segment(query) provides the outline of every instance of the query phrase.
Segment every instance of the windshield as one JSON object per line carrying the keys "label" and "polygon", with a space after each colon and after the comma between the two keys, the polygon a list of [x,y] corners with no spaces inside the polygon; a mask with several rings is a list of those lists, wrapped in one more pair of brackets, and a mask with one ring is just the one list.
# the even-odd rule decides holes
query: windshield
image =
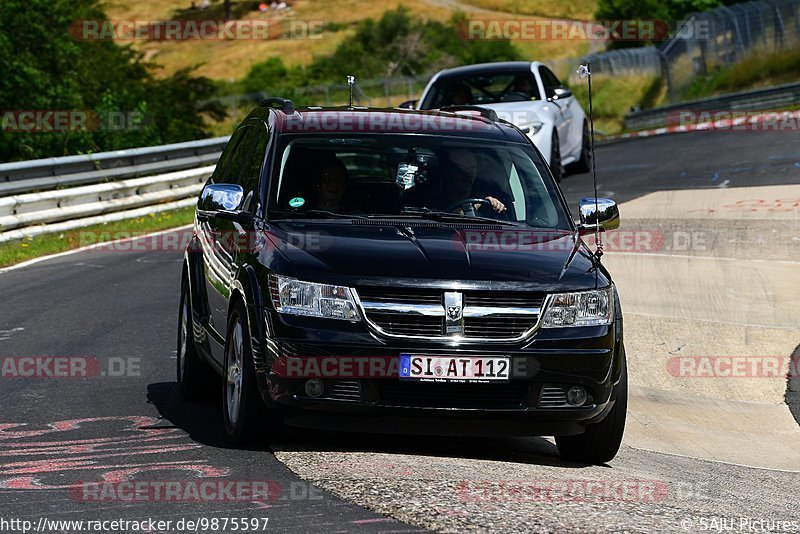
{"label": "windshield", "polygon": [[532,147],[519,143],[503,143],[433,136],[372,134],[346,137],[288,136],[279,148],[280,169],[272,184],[270,208],[272,218],[301,218],[311,216],[429,216],[433,214],[461,217],[489,218],[498,221],[535,227],[570,230],[571,226],[552,179]]}
{"label": "windshield", "polygon": [[436,109],[451,105],[474,105],[535,100],[541,99],[534,75],[529,71],[482,73],[459,77],[449,76],[438,79],[431,88],[421,105],[419,109]]}

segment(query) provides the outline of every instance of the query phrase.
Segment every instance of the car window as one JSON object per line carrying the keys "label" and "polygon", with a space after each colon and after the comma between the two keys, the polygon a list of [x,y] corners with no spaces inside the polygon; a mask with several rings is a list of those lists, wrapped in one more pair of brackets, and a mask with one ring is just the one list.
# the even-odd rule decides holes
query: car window
{"label": "car window", "polygon": [[465,76],[447,76],[437,80],[420,105],[420,109],[433,109],[453,105],[476,105],[507,102],[515,102],[541,99],[535,78],[530,70],[520,71],[511,71],[487,72]]}
{"label": "car window", "polygon": [[220,184],[228,184],[235,183],[239,176],[238,172],[243,162],[242,154],[252,142],[253,130],[253,126],[242,126],[235,131],[228,142],[220,157],[211,179],[211,183]]}
{"label": "car window", "polygon": [[[371,134],[333,138],[305,135],[287,136],[278,148],[282,162],[270,194],[279,217],[302,217],[306,210],[323,210],[345,215],[382,216],[406,213],[410,210],[430,210],[464,214],[468,199],[478,199],[477,215],[539,227],[569,229],[570,225],[553,183],[532,147],[521,143],[486,143],[482,141],[433,136],[404,136]],[[480,206],[480,200],[500,201],[507,209],[497,214],[488,202]]]}
{"label": "car window", "polygon": [[265,157],[265,153],[269,135],[266,127],[263,123],[250,125],[241,143],[241,163],[236,170],[236,175],[231,182],[242,186],[245,195],[242,208],[247,211],[253,211],[259,190],[258,186]]}
{"label": "car window", "polygon": [[552,71],[546,67],[541,66],[539,70],[545,90],[546,95],[548,98],[554,95],[553,89],[557,88],[562,86],[562,84]]}

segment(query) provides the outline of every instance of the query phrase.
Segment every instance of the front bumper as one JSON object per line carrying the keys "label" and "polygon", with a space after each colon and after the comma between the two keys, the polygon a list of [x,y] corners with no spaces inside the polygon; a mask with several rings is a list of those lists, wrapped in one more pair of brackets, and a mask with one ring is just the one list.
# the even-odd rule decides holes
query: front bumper
{"label": "front bumper", "polygon": [[[284,335],[271,338],[264,346],[263,358],[256,369],[262,397],[267,404],[282,411],[289,424],[296,426],[359,431],[425,434],[510,435],[571,435],[583,432],[585,425],[601,420],[613,404],[613,389],[618,380],[621,366],[621,319],[608,326],[540,330],[522,346],[483,345],[449,346],[420,342],[398,344],[394,341],[381,340],[373,334],[301,328],[272,314],[270,332]],[[389,373],[391,365],[379,365],[366,373],[356,365],[344,366],[294,365],[290,363],[343,359],[397,361],[401,352],[434,355],[471,356],[508,356],[511,363],[511,378],[506,383],[424,383],[404,381]],[[588,393],[588,400],[581,406],[554,403],[558,390],[565,392],[570,386],[582,386]],[[324,393],[315,399],[305,392],[305,382],[311,378],[320,378],[325,385]]]}

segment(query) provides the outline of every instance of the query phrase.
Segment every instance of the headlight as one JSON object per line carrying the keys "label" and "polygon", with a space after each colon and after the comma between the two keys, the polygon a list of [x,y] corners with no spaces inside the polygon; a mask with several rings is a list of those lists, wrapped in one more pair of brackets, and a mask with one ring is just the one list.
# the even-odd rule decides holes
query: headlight
{"label": "headlight", "polygon": [[610,324],[613,318],[614,301],[613,296],[613,286],[600,290],[595,290],[571,293],[552,294],[542,320],[542,327],[554,328],[561,327],[606,325]]}
{"label": "headlight", "polygon": [[281,313],[326,318],[357,321],[361,318],[350,288],[341,286],[313,283],[277,275],[270,275],[270,281],[272,302],[276,310]]}

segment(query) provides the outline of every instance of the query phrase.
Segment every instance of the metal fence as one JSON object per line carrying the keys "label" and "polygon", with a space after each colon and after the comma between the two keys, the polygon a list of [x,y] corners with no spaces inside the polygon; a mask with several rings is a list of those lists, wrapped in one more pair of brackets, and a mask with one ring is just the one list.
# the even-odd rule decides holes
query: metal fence
{"label": "metal fence", "polygon": [[731,65],[751,55],[796,47],[800,44],[800,0],[763,0],[756,2],[747,2],[719,8],[694,15],[682,24],[674,37],[664,45],[610,51],[586,56],[582,59],[592,61],[593,73],[614,75],[627,74],[663,74],[666,79],[671,101],[698,76],[708,73],[718,67]]}
{"label": "metal fence", "polygon": [[0,243],[42,234],[66,231],[75,228],[131,218],[194,205],[203,183],[211,173],[229,136],[174,144],[97,153],[89,155],[60,157],[0,164]]}
{"label": "metal fence", "polygon": [[[418,98],[431,76],[422,76],[420,77],[404,77],[400,78],[363,80],[356,79],[354,94],[354,102],[359,105],[374,106],[394,106],[404,101]],[[296,100],[307,100],[322,105],[331,105],[341,103],[347,103],[349,96],[349,87],[346,83],[304,87],[297,91],[300,97]]]}
{"label": "metal fence", "polygon": [[[395,106],[405,101],[416,99],[422,92],[432,74],[424,76],[377,79],[356,79],[353,94],[354,104],[375,107],[385,106],[390,107]],[[214,99],[233,111],[235,117],[239,107],[243,107],[248,110],[269,96],[290,97],[296,105],[316,105],[325,106],[347,104],[349,99],[349,85],[344,83],[297,87],[292,90],[292,94],[273,95],[263,92],[229,95]]]}

